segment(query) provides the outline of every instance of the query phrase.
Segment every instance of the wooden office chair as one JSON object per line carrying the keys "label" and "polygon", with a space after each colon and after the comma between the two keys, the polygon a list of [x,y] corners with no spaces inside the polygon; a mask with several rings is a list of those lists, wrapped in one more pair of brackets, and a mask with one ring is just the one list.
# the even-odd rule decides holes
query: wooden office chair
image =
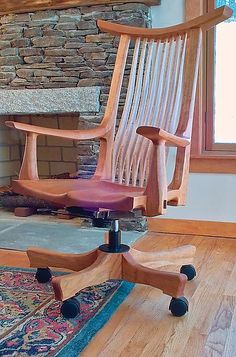
{"label": "wooden office chair", "polygon": [[[188,303],[184,295],[184,288],[187,279],[191,280],[195,275],[194,267],[190,265],[195,253],[195,247],[189,245],[164,252],[141,252],[121,244],[121,235],[118,224],[119,217],[131,217],[139,212],[146,216],[154,216],[164,214],[168,205],[181,205],[185,204],[189,165],[191,133],[202,36],[202,32],[231,16],[231,10],[226,7],[221,7],[207,14],[180,25],[162,29],[144,29],[125,26],[102,21],[98,21],[99,29],[121,36],[107,106],[103,120],[97,128],[82,131],[50,129],[10,121],[5,123],[10,127],[24,131],[26,135],[25,152],[19,178],[13,182],[13,188],[16,193],[44,199],[60,207],[67,207],[81,213],[112,220],[107,243],[85,254],[63,254],[36,248],[29,248],[27,252],[32,267],[37,267],[36,279],[41,282],[49,281],[51,277],[49,266],[72,269],[74,273],[52,278],[52,283],[56,299],[63,301],[61,311],[65,317],[75,317],[79,312],[79,304],[75,296],[77,292],[87,286],[101,283],[108,279],[120,279],[153,286],[171,296],[170,311],[177,316],[183,316],[188,309]],[[92,179],[62,180],[39,179],[37,171],[36,144],[38,135],[47,135],[76,140],[84,140],[100,138],[100,153],[96,171]],[[119,100],[129,47],[132,41],[133,54],[125,103],[121,119],[117,117]],[[171,183],[167,185],[166,162],[166,146],[173,146],[177,148],[175,169]],[[172,264],[184,264],[179,273],[159,271],[158,267]],[[117,118],[119,124],[116,131]]]}

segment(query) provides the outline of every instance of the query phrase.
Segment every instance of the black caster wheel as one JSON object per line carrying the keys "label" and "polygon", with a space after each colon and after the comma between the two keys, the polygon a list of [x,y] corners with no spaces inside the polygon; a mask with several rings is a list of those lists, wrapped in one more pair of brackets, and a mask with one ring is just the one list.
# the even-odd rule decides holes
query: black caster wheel
{"label": "black caster wheel", "polygon": [[75,318],[80,312],[80,305],[76,298],[71,298],[67,300],[66,300],[62,303],[61,310],[61,314],[66,318]]}
{"label": "black caster wheel", "polygon": [[196,275],[196,271],[193,265],[183,265],[180,270],[180,273],[182,273],[186,275],[189,281],[190,280],[194,279],[194,278]]}
{"label": "black caster wheel", "polygon": [[188,301],[185,297],[182,297],[178,298],[172,298],[169,307],[169,309],[174,316],[180,317],[184,315],[188,310]]}
{"label": "black caster wheel", "polygon": [[38,268],[36,273],[35,276],[35,277],[39,283],[46,283],[50,281],[52,277],[51,270],[48,268]]}

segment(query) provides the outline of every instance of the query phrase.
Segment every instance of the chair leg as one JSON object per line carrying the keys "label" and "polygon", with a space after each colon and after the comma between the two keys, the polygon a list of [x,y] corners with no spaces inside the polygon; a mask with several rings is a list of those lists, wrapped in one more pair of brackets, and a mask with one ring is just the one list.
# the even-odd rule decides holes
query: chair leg
{"label": "chair leg", "polygon": [[191,245],[186,245],[184,246],[164,251],[154,252],[142,252],[134,249],[130,249],[130,253],[135,261],[143,266],[155,269],[159,267],[170,265],[181,265],[193,263],[192,262],[196,252],[196,247]]}
{"label": "chair leg", "polygon": [[61,253],[44,249],[34,247],[30,247],[27,251],[27,254],[30,261],[30,266],[38,268],[53,267],[64,268],[76,271],[79,271],[93,264],[97,257],[98,253],[97,249],[87,252],[83,254],[73,254]]}
{"label": "chair leg", "polygon": [[68,299],[74,296],[77,292],[86,287],[102,283],[107,280],[112,279],[121,279],[122,275],[121,271],[122,263],[122,254],[109,254],[98,251],[97,259],[88,267],[78,272],[73,273],[53,278],[52,283],[54,290],[55,295],[55,299],[63,301]]}
{"label": "chair leg", "polygon": [[128,252],[123,254],[122,267],[122,278],[127,281],[149,285],[160,289],[166,294],[176,298],[184,296],[184,289],[187,279],[186,275],[179,273],[175,273],[160,271],[146,267],[140,264],[133,257],[130,252]]}

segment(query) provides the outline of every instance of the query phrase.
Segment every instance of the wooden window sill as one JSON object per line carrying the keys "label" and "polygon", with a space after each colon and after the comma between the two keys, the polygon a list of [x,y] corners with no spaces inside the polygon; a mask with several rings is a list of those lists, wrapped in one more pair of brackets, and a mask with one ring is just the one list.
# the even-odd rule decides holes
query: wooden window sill
{"label": "wooden window sill", "polygon": [[200,156],[195,156],[191,157],[190,164],[190,172],[195,173],[224,173],[235,174],[236,172],[236,155],[218,155],[215,153],[206,153]]}

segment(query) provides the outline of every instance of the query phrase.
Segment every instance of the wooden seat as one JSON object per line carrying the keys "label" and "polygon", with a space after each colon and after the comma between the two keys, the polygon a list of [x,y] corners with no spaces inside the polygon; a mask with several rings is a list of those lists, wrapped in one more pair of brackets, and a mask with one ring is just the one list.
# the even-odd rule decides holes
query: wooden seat
{"label": "wooden seat", "polygon": [[[21,194],[42,198],[59,206],[74,207],[98,211],[105,210],[125,215],[138,209],[146,216],[157,216],[165,213],[168,205],[185,205],[189,170],[190,148],[193,116],[202,38],[202,32],[231,16],[232,12],[228,7],[222,7],[183,24],[163,29],[145,29],[98,21],[98,25],[102,31],[109,32],[120,37],[119,46],[106,109],[102,123],[95,128],[81,131],[51,129],[24,124],[11,121],[6,123],[10,127],[24,131],[26,135],[25,152],[19,178],[12,183],[14,191]],[[120,243],[120,233],[117,220],[113,220],[109,232],[108,243],[91,252],[75,255],[52,252],[41,249],[31,248],[27,252],[32,266],[42,269],[37,272],[37,280],[45,280],[42,274],[48,275],[48,266],[69,268],[77,272],[64,276],[53,278],[52,282],[55,293],[55,298],[63,301],[62,312],[67,317],[75,316],[79,309],[74,296],[79,290],[88,285],[100,283],[110,278],[123,279],[156,287],[172,297],[170,308],[173,315],[182,316],[188,310],[187,301],[183,297],[186,280],[194,277],[194,268],[189,265],[195,254],[195,247],[187,246],[171,251],[147,253],[136,251]],[[39,135],[46,135],[75,140],[86,140],[100,138],[100,152],[96,171],[91,180],[44,180],[38,178],[36,142]],[[177,148],[172,180],[167,181],[166,159],[169,146]],[[181,273],[160,272],[157,267],[171,264],[182,264]],[[122,87],[125,95],[122,116],[117,116]],[[129,78],[128,85],[123,84],[124,72]]]}
{"label": "wooden seat", "polygon": [[146,197],[144,194],[144,188],[136,187],[129,187],[115,183],[98,180],[71,179],[61,180],[45,179],[40,181],[36,180],[17,180],[13,182],[13,188],[14,192],[29,196],[36,196],[41,199],[48,201],[58,206],[65,207],[76,206],[86,208],[97,209],[101,208],[121,211],[125,211],[139,208],[145,210],[146,201]]}

